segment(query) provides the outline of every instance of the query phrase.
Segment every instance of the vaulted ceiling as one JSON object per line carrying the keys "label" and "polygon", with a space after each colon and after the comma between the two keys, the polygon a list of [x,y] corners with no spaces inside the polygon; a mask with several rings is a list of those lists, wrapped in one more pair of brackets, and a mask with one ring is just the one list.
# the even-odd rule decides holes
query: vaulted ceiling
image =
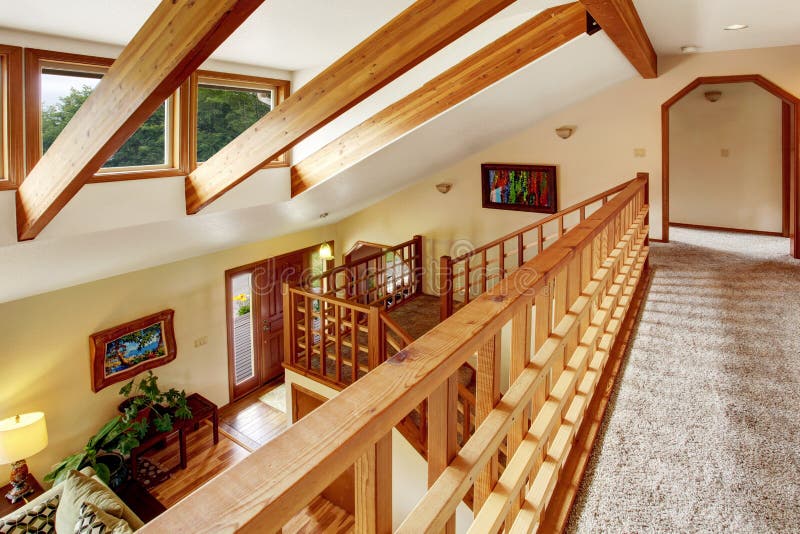
{"label": "vaulted ceiling", "polygon": [[[288,169],[263,170],[228,192],[199,216],[185,216],[183,177],[85,186],[34,242],[16,243],[13,193],[0,191],[0,279],[16,281],[0,287],[0,302],[186,258],[337,221],[505,136],[513,134],[545,116],[635,75],[635,71],[603,32],[593,37],[580,37],[443,114],[314,189],[290,200]],[[369,1],[365,0],[268,0],[213,54],[212,58],[297,71],[318,72],[413,2],[409,0]],[[642,20],[659,54],[677,53],[676,47],[691,44],[710,50],[799,43],[800,38],[788,35],[782,17],[762,18],[747,0],[635,0]],[[158,0],[76,0],[66,3],[53,0],[32,0],[26,10],[15,9],[9,0],[0,0],[4,27],[124,45],[147,18]],[[546,0],[519,0],[493,18],[396,80],[298,145],[295,150],[295,163],[541,10],[562,2]],[[794,1],[765,0],[794,20],[800,16]],[[721,27],[738,21],[753,24],[744,32],[724,32]],[[698,10],[709,15],[700,25]],[[320,212],[332,213],[322,222]],[[380,173],[380,184],[372,178]]]}

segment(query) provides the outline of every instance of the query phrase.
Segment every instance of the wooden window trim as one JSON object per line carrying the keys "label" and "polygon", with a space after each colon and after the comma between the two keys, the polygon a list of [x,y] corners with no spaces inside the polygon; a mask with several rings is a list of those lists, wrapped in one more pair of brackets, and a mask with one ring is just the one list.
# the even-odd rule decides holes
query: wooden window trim
{"label": "wooden window trim", "polygon": [[[199,84],[206,80],[222,85],[239,86],[243,88],[272,87],[276,89],[273,104],[273,109],[289,96],[291,88],[290,81],[286,80],[205,70],[198,70],[190,78],[189,84],[190,88],[189,118],[188,125],[189,166],[190,172],[197,168],[197,123]],[[264,169],[269,168],[290,167],[289,156],[285,153],[276,159],[264,165]]]}
{"label": "wooden window trim", "polygon": [[[110,67],[114,60],[109,58],[37,49],[25,49],[24,73],[25,83],[25,157],[28,173],[34,167],[41,157],[41,69],[49,64],[75,64],[77,68],[97,68],[104,71]],[[188,139],[188,121],[189,85],[188,80],[181,85],[178,92],[170,97],[171,126],[170,131],[172,165],[165,168],[134,168],[119,170],[97,172],[88,183],[95,183],[154,178],[173,177],[180,177],[188,174],[188,146],[185,140]]]}
{"label": "wooden window trim", "polygon": [[0,82],[0,190],[6,190],[15,189],[21,182],[25,174],[24,161],[24,141],[22,135],[24,118],[23,113],[23,81],[22,64],[23,50],[19,47],[4,45],[0,45],[0,63],[2,63]]}

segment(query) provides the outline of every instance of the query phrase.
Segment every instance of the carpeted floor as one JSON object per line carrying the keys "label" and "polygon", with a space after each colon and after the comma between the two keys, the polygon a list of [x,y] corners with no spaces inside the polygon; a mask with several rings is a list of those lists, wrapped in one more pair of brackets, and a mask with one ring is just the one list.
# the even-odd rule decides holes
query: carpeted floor
{"label": "carpeted floor", "polygon": [[651,250],[652,283],[635,336],[574,508],[567,531],[584,533],[697,532],[743,533],[800,532],[800,282],[800,261],[789,258],[787,239],[672,228],[672,244],[653,243]]}

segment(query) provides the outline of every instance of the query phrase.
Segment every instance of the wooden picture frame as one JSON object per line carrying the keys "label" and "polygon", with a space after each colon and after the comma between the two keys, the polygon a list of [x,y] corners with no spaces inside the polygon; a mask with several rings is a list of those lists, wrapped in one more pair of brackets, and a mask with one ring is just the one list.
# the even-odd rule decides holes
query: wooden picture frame
{"label": "wooden picture frame", "polygon": [[92,388],[95,393],[112,384],[130,379],[142,372],[168,363],[175,359],[177,354],[173,322],[174,310],[169,309],[92,334],[90,338]]}
{"label": "wooden picture frame", "polygon": [[503,164],[486,163],[481,165],[481,181],[483,208],[523,211],[553,214],[558,211],[557,192],[557,171],[555,165]]}

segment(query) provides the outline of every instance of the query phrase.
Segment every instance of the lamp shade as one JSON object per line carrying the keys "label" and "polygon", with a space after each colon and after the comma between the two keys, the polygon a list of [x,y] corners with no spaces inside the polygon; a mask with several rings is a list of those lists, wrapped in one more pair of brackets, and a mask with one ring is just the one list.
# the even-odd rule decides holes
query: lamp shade
{"label": "lamp shade", "polygon": [[333,259],[333,255],[331,247],[329,243],[325,243],[320,246],[319,255],[320,259],[325,260],[329,260]]}
{"label": "lamp shade", "polygon": [[44,413],[40,412],[33,412],[12,417],[0,421],[0,464],[9,464],[29,457],[43,450],[48,445],[48,439]]}

